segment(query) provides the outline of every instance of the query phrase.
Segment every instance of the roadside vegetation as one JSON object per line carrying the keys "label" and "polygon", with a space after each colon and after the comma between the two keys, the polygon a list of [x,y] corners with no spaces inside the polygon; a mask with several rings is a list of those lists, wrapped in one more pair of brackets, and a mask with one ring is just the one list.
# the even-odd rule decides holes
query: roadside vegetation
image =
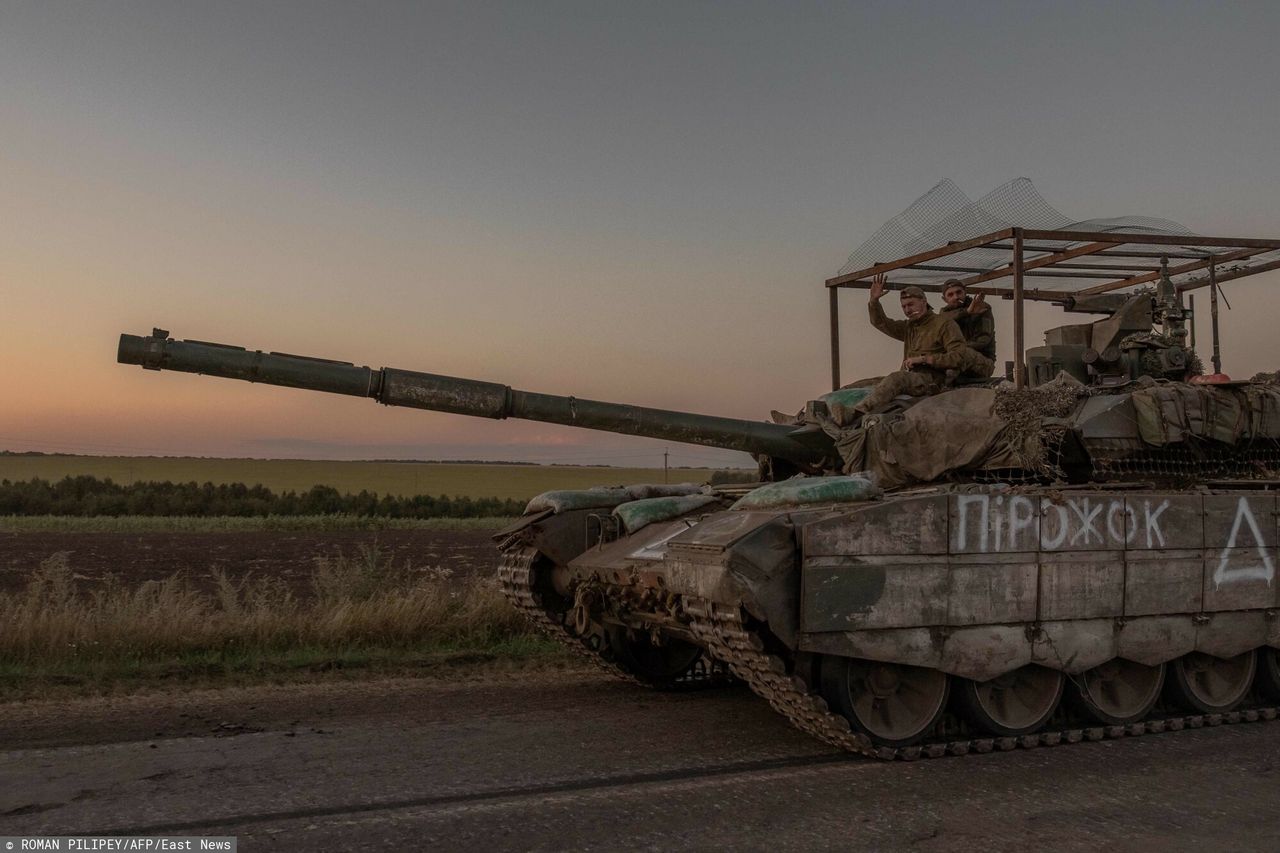
{"label": "roadside vegetation", "polygon": [[337,515],[395,519],[511,517],[523,513],[524,502],[512,499],[459,497],[420,495],[401,497],[366,491],[343,494],[333,487],[317,485],[302,493],[287,491],[279,494],[261,485],[157,481],[122,484],[83,475],[52,482],[40,479],[16,482],[0,480],[0,516],[167,516],[246,517]]}
{"label": "roadside vegetation", "polygon": [[263,577],[234,580],[215,572],[213,592],[202,592],[182,574],[129,587],[114,578],[89,586],[80,585],[65,554],[51,556],[30,574],[24,589],[0,595],[0,699],[16,699],[56,692],[98,692],[141,684],[288,679],[341,670],[404,673],[499,661],[504,666],[562,666],[568,659],[555,644],[531,633],[523,618],[505,601],[493,578],[456,578],[443,569],[418,570],[407,564],[395,565],[374,547],[365,547],[356,558],[318,559],[307,594],[297,594],[278,579]]}
{"label": "roadside vegetation", "polygon": [[[302,494],[316,484],[324,484],[344,493],[374,492],[391,496],[432,495],[509,499],[525,502],[543,491],[606,485],[664,482],[661,468],[635,468],[550,465],[408,461],[344,461],[149,457],[108,457],[53,454],[19,454],[0,451],[0,478],[16,482],[37,479],[56,481],[66,477],[90,476],[122,483],[171,481],[222,484],[259,484],[277,493],[291,491]],[[671,468],[670,482],[705,483],[715,471],[709,468]],[[663,454],[654,452],[653,462],[660,466]]]}
{"label": "roadside vegetation", "polygon": [[[501,595],[494,577],[454,576],[446,569],[394,565],[375,545],[363,547],[357,555],[319,559],[303,585],[291,567],[289,584],[280,576],[235,576],[215,570],[197,577],[179,573],[158,581],[77,576],[67,553],[58,553],[29,568],[11,563],[3,568],[24,578],[22,586],[0,594],[0,700],[181,685],[310,679],[345,674],[455,674],[485,669],[572,666],[572,659],[556,644],[533,633]],[[130,466],[123,482],[81,471],[54,479],[0,480],[0,534],[77,533],[215,533],[427,530],[491,532],[520,515],[528,497],[543,490],[662,480],[653,469],[549,468],[538,466],[405,463],[313,463],[288,475],[314,483],[346,464],[344,474],[366,483],[373,473],[396,473],[386,491],[341,491],[333,485],[275,489],[249,481],[137,480],[133,470],[182,470],[179,461],[203,472],[232,470],[253,460],[117,460]],[[671,481],[755,479],[753,473],[680,468],[671,472]],[[0,476],[10,464],[54,465],[103,462],[92,458],[0,456]],[[453,483],[452,496],[423,494],[418,480]],[[126,547],[116,570],[131,570]]]}

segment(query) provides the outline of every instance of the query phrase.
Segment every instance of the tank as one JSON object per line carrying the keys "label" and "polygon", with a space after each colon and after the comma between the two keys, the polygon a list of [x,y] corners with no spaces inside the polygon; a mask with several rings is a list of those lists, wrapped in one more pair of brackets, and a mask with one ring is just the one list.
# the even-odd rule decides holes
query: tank
{"label": "tank", "polygon": [[504,385],[169,338],[168,332],[120,336],[119,362],[365,397],[379,402],[491,418],[522,418],[745,451],[760,459],[761,482],[743,485],[620,486],[545,493],[530,502],[523,517],[497,535],[502,591],[540,630],[610,671],[651,688],[688,689],[734,679],[744,682],[797,727],[839,748],[881,759],[910,759],[1062,744],[1275,718],[1280,700],[1280,588],[1274,576],[1280,530],[1276,472],[1280,465],[1280,386],[1264,382],[1198,384],[1198,364],[1184,337],[1178,302],[1161,286],[1152,292],[1064,301],[1067,311],[1103,314],[1102,320],[1050,329],[1044,346],[1028,351],[1029,388],[996,382],[963,383],[931,398],[900,398],[881,412],[849,415],[867,383],[819,397],[795,414],[757,422],[525,392]]}

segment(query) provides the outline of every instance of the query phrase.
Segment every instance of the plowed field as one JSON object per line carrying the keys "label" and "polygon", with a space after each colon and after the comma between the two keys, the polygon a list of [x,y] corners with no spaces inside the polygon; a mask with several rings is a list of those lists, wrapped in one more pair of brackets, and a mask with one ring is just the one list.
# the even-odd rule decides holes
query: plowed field
{"label": "plowed field", "polygon": [[407,561],[417,569],[440,567],[452,570],[456,576],[496,572],[496,550],[487,530],[387,530],[379,531],[304,531],[99,533],[89,532],[0,532],[0,590],[12,591],[22,587],[28,574],[44,559],[64,551],[75,574],[87,582],[99,582],[110,572],[131,586],[145,580],[162,579],[181,571],[201,587],[212,587],[211,570],[220,569],[235,580],[246,575],[280,577],[302,596],[310,592],[309,579],[318,558],[360,557],[361,549],[374,546],[400,566]]}

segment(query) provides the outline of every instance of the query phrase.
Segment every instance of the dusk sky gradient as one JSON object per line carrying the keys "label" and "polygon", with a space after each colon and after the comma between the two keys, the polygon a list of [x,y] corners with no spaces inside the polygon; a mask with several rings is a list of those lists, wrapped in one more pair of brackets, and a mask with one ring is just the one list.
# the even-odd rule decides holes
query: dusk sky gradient
{"label": "dusk sky gradient", "polygon": [[[751,418],[796,408],[829,388],[825,280],[876,227],[947,176],[973,197],[1021,174],[1072,219],[1139,214],[1171,218],[1203,234],[1280,238],[1280,4],[1172,2],[882,3],[442,3],[0,2],[0,329],[0,449],[97,453],[329,458],[489,458],[655,465],[669,446],[673,464],[747,463],[745,455],[557,427],[382,408],[368,401],[115,365],[116,337],[162,326],[177,336],[502,382],[522,389]],[[1235,377],[1280,367],[1274,343],[1280,307],[1277,273],[1227,285],[1224,366]],[[862,294],[845,292],[843,375],[878,375],[897,366],[901,346],[868,328]],[[1003,359],[1011,357],[1008,304],[996,303]],[[1033,311],[1031,342],[1057,318]]]}

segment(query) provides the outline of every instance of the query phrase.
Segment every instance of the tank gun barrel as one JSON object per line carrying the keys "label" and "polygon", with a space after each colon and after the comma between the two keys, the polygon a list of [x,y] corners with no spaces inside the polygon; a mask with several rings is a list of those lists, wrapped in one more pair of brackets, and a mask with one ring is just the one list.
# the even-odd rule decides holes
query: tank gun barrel
{"label": "tank gun barrel", "polygon": [[165,330],[156,329],[151,336],[120,335],[118,361],[154,370],[173,370],[374,399],[385,405],[411,407],[494,419],[517,418],[768,455],[803,465],[816,464],[835,452],[822,432],[797,436],[791,426],[520,391],[501,384],[391,368],[374,369],[349,363],[192,340],[173,340]]}

